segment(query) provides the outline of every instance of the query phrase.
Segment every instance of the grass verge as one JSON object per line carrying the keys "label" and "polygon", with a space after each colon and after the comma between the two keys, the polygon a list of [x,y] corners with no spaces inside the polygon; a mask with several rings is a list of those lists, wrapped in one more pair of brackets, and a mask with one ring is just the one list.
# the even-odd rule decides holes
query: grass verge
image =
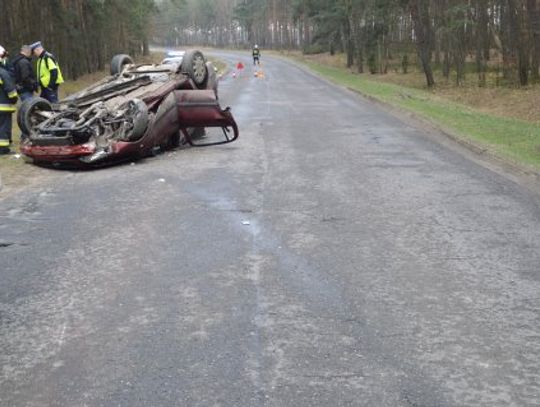
{"label": "grass verge", "polygon": [[475,144],[495,155],[513,163],[536,170],[540,170],[540,124],[519,119],[484,113],[473,108],[443,98],[430,91],[403,86],[392,83],[387,83],[371,78],[367,75],[361,75],[353,73],[347,69],[311,61],[305,58],[293,56],[295,60],[305,65],[315,72],[336,83],[374,99],[395,107],[411,112],[443,129],[447,130],[461,140]]}

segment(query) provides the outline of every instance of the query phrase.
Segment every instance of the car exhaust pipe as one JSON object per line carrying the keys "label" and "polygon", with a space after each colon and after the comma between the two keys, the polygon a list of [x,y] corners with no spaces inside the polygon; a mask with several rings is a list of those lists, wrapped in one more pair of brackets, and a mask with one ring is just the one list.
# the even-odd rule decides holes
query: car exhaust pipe
{"label": "car exhaust pipe", "polygon": [[105,150],[106,149],[100,149],[91,155],[80,157],[79,160],[84,163],[89,164],[94,164],[103,160],[107,158],[110,154],[110,152]]}

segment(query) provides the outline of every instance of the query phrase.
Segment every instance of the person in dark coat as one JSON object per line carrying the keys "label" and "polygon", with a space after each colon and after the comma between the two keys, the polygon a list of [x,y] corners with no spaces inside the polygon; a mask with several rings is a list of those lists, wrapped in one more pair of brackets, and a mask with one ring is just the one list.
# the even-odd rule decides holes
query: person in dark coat
{"label": "person in dark coat", "polygon": [[7,56],[6,50],[0,45],[0,155],[10,153],[10,146],[12,142],[12,115],[15,111],[18,97],[14,80],[7,68],[6,60]]}
{"label": "person in dark coat", "polygon": [[20,54],[11,61],[14,68],[16,85],[19,96],[22,101],[32,98],[38,89],[38,85],[31,59],[32,54],[31,47],[27,45],[23,45],[20,50]]}

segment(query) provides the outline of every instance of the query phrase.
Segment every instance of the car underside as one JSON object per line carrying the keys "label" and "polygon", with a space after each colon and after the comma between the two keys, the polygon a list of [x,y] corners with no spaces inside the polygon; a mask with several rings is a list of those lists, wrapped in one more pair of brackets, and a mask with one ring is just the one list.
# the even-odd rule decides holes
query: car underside
{"label": "car underside", "polygon": [[[182,144],[201,146],[229,143],[238,138],[238,128],[229,108],[223,109],[219,105],[217,88],[218,82],[213,65],[198,51],[191,51],[178,58],[167,60],[160,64],[135,64],[128,55],[117,55],[112,59],[110,76],[54,105],[41,98],[34,98],[24,102],[18,112],[17,119],[22,132],[21,152],[37,164],[59,166],[101,166],[120,161],[140,158]],[[222,139],[205,140],[205,128],[221,128]]]}

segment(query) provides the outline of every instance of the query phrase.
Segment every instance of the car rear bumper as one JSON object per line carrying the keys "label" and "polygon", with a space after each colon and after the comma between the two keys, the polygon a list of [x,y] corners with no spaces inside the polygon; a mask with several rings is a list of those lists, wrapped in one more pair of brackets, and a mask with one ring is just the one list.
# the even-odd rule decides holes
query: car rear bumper
{"label": "car rear bumper", "polygon": [[28,142],[22,144],[20,149],[22,154],[33,159],[41,161],[52,161],[71,160],[94,154],[96,151],[96,145],[93,143],[88,143],[76,145],[66,145],[62,146],[54,145],[47,146],[37,145]]}

